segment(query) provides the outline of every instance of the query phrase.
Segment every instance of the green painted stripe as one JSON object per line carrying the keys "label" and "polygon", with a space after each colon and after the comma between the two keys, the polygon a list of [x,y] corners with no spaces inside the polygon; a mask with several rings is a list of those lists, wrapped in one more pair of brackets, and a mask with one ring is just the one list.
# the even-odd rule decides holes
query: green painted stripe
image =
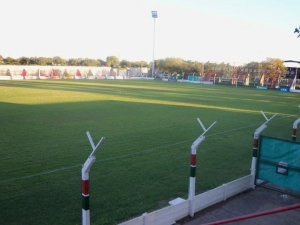
{"label": "green painted stripe", "polygon": [[257,151],[258,153],[257,149],[258,148],[253,148],[253,157],[257,157]]}
{"label": "green painted stripe", "polygon": [[83,196],[82,194],[82,209],[87,210],[91,209],[90,208],[89,203],[89,196]]}
{"label": "green painted stripe", "polygon": [[196,171],[196,167],[191,166],[190,169],[190,177],[195,177]]}

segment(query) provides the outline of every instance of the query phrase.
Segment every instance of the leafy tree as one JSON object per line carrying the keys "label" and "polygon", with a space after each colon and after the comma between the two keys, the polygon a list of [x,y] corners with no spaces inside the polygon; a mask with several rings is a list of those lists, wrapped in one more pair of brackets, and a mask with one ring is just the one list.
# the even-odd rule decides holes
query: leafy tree
{"label": "leafy tree", "polygon": [[250,74],[250,78],[252,79],[259,78],[262,74],[263,67],[264,63],[260,62],[257,62],[253,61],[249,63],[248,63],[243,66],[243,69],[248,69],[248,73]]}
{"label": "leafy tree", "polygon": [[89,65],[92,66],[96,67],[101,66],[101,64],[98,60],[92,59],[88,59]]}
{"label": "leafy tree", "polygon": [[107,63],[103,60],[99,59],[97,59],[99,62],[99,66],[105,66],[106,64]]}
{"label": "leafy tree", "polygon": [[184,72],[184,64],[185,62],[180,58],[167,58],[164,60],[158,60],[158,65],[159,69],[170,74],[176,74]]}
{"label": "leafy tree", "polygon": [[118,58],[115,56],[108,56],[106,59],[106,66],[108,66],[112,68],[114,68],[118,67],[120,63]]}
{"label": "leafy tree", "polygon": [[68,60],[67,63],[69,66],[78,66],[81,60],[82,59],[78,59],[72,58]]}
{"label": "leafy tree", "polygon": [[88,66],[89,63],[88,60],[82,59],[78,62],[78,66]]}
{"label": "leafy tree", "polygon": [[212,75],[218,74],[216,75],[220,76],[230,76],[232,75],[232,71],[230,70],[232,67],[231,65],[223,63],[222,64],[212,63],[209,61],[207,61],[207,62],[203,64],[204,68],[204,72],[205,74],[210,73]]}
{"label": "leafy tree", "polygon": [[94,66],[92,67],[100,66],[100,62],[97,60],[87,58],[85,59],[80,60],[79,65],[82,66]]}
{"label": "leafy tree", "polygon": [[202,70],[202,64],[196,61],[187,61],[186,64],[185,72],[188,74],[196,74],[200,75],[200,74]]}
{"label": "leafy tree", "polygon": [[120,63],[120,67],[123,68],[130,68],[131,66],[131,62],[130,62],[126,60],[122,60]]}
{"label": "leafy tree", "polygon": [[53,65],[62,65],[60,66],[66,65],[66,60],[58,56],[54,56],[56,57],[53,57]]}
{"label": "leafy tree", "polygon": [[184,74],[185,76],[191,74],[200,74],[202,70],[202,63],[195,61],[186,61],[180,58],[167,58],[164,60],[165,59],[160,59],[155,61],[156,65],[156,68],[159,68],[160,72],[166,74],[172,74],[170,75],[177,74]]}
{"label": "leafy tree", "polygon": [[[18,59],[14,59],[10,57],[4,58],[0,55],[0,64],[13,65],[58,65],[81,66],[109,66],[112,68],[121,68],[125,69],[131,67],[138,67],[136,68],[145,67],[152,68],[152,63],[148,63],[144,61],[138,61],[132,62],[125,60],[120,61],[116,56],[108,56],[105,61],[98,59],[97,60],[86,58],[85,59],[79,58],[73,58],[66,60],[58,56],[52,58],[38,57],[40,58],[33,57],[29,58],[24,56]],[[208,62],[202,63],[196,61],[184,60],[180,58],[166,58],[164,59],[155,60],[155,69],[160,71],[162,73],[171,75],[178,74],[184,74],[184,76],[192,74],[199,74],[203,71],[206,73],[216,74],[219,76],[225,76],[230,77],[234,73],[233,66],[228,63],[220,63],[220,64]],[[245,64],[242,68],[247,68],[252,78],[256,78],[260,76],[259,70],[268,71],[266,78],[277,79],[278,75],[283,76],[286,74],[286,69],[281,59],[268,58],[264,61],[260,62],[252,62]]]}
{"label": "leafy tree", "polygon": [[44,66],[47,65],[47,58],[43,57],[39,57],[38,59],[37,57],[37,64],[40,65]]}
{"label": "leafy tree", "polygon": [[143,61],[134,61],[136,62],[131,62],[131,67],[148,67],[149,64],[147,62]]}
{"label": "leafy tree", "polygon": [[29,58],[29,65],[39,65],[39,61],[38,58],[34,57],[30,57],[32,58]]}
{"label": "leafy tree", "polygon": [[46,65],[53,65],[53,59],[51,58],[46,58]]}
{"label": "leafy tree", "polygon": [[286,73],[287,69],[284,64],[284,61],[278,58],[267,58],[266,60],[262,62],[263,68],[270,71],[269,76],[270,79],[276,80],[278,76],[279,76],[283,77]]}
{"label": "leafy tree", "polygon": [[13,58],[9,57],[8,57],[3,60],[5,65],[19,65],[19,62]]}
{"label": "leafy tree", "polygon": [[20,65],[29,65],[29,58],[25,57],[22,57],[18,59]]}
{"label": "leafy tree", "polygon": [[[166,66],[165,65],[165,60],[161,59],[154,61],[156,62],[155,64],[156,68],[158,67],[161,73],[164,73],[168,74],[170,72]],[[151,64],[150,62],[149,67],[152,68],[152,63]]]}

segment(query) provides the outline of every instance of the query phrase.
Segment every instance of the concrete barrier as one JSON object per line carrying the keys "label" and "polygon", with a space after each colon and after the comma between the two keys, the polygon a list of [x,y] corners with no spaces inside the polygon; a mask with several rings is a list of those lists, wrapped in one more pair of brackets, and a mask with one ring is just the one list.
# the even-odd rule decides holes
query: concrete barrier
{"label": "concrete barrier", "polygon": [[154,211],[150,213],[145,213],[140,216],[135,218],[119,224],[120,225],[172,225],[177,221],[189,215],[190,204],[194,204],[195,211],[198,212],[206,208],[215,204],[226,200],[226,199],[231,197],[251,188],[251,181],[252,175],[248,175],[228,183],[222,185],[216,188],[200,194],[194,197],[193,202],[187,199],[187,200],[178,201],[178,203],[173,204],[170,206]]}

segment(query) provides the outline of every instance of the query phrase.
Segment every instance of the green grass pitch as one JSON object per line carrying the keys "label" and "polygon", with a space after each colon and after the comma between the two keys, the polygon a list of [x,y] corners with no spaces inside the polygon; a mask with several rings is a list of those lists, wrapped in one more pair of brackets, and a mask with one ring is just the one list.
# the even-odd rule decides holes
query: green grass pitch
{"label": "green grass pitch", "polygon": [[179,197],[187,199],[188,194],[190,159],[190,149],[193,142],[203,131],[197,120],[199,117],[206,128],[215,121],[218,121],[205,135],[206,139],[199,147],[197,153],[196,190],[197,194],[233,180],[250,173],[253,137],[253,133],[265,120],[260,111],[264,112],[268,118],[278,113],[262,134],[291,140],[293,122],[299,117],[299,94],[279,92],[275,90],[258,90],[254,88],[217,85],[209,85],[173,82],[130,80],[23,80],[21,81],[0,81],[0,172],[0,224],[20,225],[71,224],[81,224],[81,167],[92,150],[86,134],[88,130],[96,144],[103,135],[105,139],[96,154],[96,161],[90,172],[90,201],[91,223],[97,225],[115,224],[168,205],[169,201]]}

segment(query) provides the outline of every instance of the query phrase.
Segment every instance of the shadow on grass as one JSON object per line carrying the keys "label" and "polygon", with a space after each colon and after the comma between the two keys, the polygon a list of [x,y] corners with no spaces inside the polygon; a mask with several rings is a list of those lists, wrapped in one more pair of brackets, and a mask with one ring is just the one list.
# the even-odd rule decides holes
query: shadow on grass
{"label": "shadow on grass", "polygon": [[[81,166],[92,151],[85,132],[90,131],[95,143],[103,136],[106,138],[96,155],[97,160],[90,173],[91,189],[91,221],[100,224],[113,224],[167,205],[169,200],[179,197],[186,198],[188,189],[190,146],[203,131],[196,120],[199,116],[206,127],[217,120],[215,127],[208,132],[205,140],[199,149],[197,180],[197,193],[237,178],[248,173],[250,167],[253,132],[264,120],[253,108],[248,110],[254,113],[249,113],[244,110],[223,110],[222,107],[227,104],[241,104],[237,102],[227,102],[213,108],[176,105],[176,97],[180,92],[163,90],[159,94],[150,89],[146,98],[144,92],[138,93],[126,88],[122,91],[128,91],[128,96],[138,96],[146,101],[154,96],[162,101],[170,101],[169,96],[174,104],[161,104],[113,100],[87,101],[40,104],[24,104],[0,103],[0,138],[1,142],[0,187],[2,191],[0,198],[0,212],[5,216],[1,219],[4,224],[55,224],[58,220],[63,224],[79,224],[81,219]],[[56,90],[77,90],[84,89],[85,85],[64,84],[53,82],[41,87],[39,81],[27,89]],[[272,127],[280,134],[286,132],[290,127],[285,129],[282,125]],[[98,93],[99,87],[92,87],[80,92]],[[105,86],[104,90],[110,94],[115,91]],[[291,122],[294,117],[286,118],[283,122]],[[22,87],[23,82],[14,82],[18,87]],[[262,107],[263,102],[256,105]],[[193,94],[194,88],[188,96]]]}

